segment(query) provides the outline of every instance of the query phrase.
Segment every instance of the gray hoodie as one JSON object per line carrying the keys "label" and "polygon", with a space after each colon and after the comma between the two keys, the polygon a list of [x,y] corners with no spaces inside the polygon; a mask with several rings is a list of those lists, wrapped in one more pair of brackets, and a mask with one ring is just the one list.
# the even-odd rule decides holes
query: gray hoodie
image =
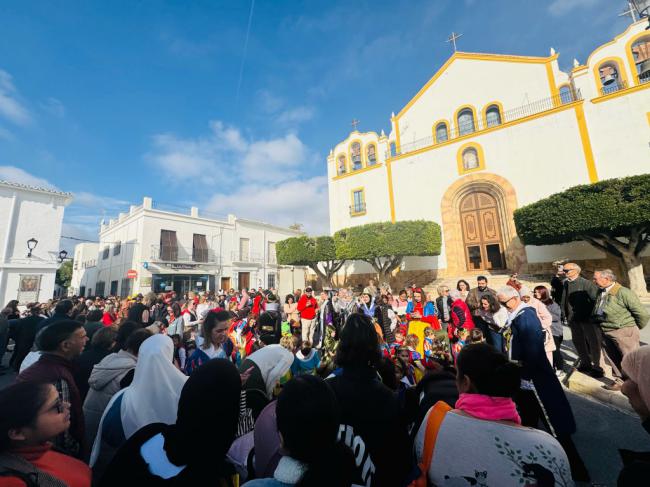
{"label": "gray hoodie", "polygon": [[93,368],[88,382],[90,387],[85,401],[83,407],[86,429],[86,445],[92,445],[93,444],[101,418],[106,407],[115,393],[121,389],[120,382],[129,371],[135,368],[138,358],[123,350],[107,356]]}

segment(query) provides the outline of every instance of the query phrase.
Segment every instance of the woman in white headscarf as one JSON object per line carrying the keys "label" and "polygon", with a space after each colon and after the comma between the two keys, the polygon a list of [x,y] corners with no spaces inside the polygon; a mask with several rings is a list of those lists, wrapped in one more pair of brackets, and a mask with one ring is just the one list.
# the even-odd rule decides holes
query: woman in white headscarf
{"label": "woman in white headscarf", "polygon": [[188,378],[172,364],[174,347],[172,339],[166,335],[159,334],[146,339],[140,347],[138,359],[132,384],[115,395],[104,411],[92,451],[90,462],[94,475],[98,476],[112,458],[116,450],[140,428],[153,423],[173,424],[176,419],[178,403],[181,391]]}

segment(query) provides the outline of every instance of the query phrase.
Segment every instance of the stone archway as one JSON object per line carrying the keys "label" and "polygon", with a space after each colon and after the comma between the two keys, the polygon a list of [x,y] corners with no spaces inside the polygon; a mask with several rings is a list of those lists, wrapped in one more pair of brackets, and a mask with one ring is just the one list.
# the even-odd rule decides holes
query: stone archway
{"label": "stone archway", "polygon": [[513,211],[518,207],[515,189],[507,179],[491,173],[480,172],[464,176],[453,183],[444,194],[441,203],[442,227],[447,265],[446,274],[451,275],[458,275],[468,272],[466,252],[463,236],[463,229],[461,218],[460,203],[464,198],[473,193],[486,193],[495,199],[496,205],[497,219],[500,223],[501,238],[503,242],[506,268],[518,272],[527,261],[525,249],[517,236],[513,218]]}

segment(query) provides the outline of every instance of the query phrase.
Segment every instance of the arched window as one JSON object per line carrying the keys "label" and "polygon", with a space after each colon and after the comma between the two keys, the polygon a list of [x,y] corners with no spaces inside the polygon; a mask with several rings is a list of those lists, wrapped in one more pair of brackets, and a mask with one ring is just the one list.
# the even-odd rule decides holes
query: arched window
{"label": "arched window", "polygon": [[377,163],[376,152],[376,148],[375,144],[369,144],[366,149],[367,161],[368,166],[371,166],[376,164]]}
{"label": "arched window", "polygon": [[620,68],[617,62],[613,61],[607,61],[599,66],[598,71],[601,87],[601,91],[603,95],[615,92],[623,88],[620,76]]}
{"label": "arched window", "polygon": [[390,142],[390,155],[391,157],[395,157],[397,154],[396,146],[395,142]]}
{"label": "arched window", "polygon": [[442,122],[436,125],[435,132],[436,143],[439,143],[444,142],[448,140],[448,128],[446,123]]}
{"label": "arched window", "polygon": [[478,168],[480,164],[479,157],[477,150],[473,147],[469,147],[463,151],[462,154],[463,170],[470,170]]}
{"label": "arched window", "polygon": [[568,85],[564,85],[559,88],[560,99],[561,103],[564,104],[569,103],[573,101],[573,92],[570,86]]}
{"label": "arched window", "polygon": [[357,170],[361,169],[362,165],[361,154],[361,144],[358,142],[353,142],[351,145],[351,154],[352,170]]}
{"label": "arched window", "polygon": [[474,114],[472,110],[467,108],[460,111],[457,117],[457,122],[458,132],[460,136],[472,133],[475,131]]}
{"label": "arched window", "polygon": [[347,170],[346,165],[346,159],[345,155],[342,154],[338,156],[337,163],[337,174],[340,175],[345,174]]}
{"label": "arched window", "polygon": [[500,125],[502,122],[500,109],[498,105],[492,105],[487,108],[486,113],[486,123],[487,127],[490,127]]}
{"label": "arched window", "polygon": [[650,82],[650,35],[640,38],[632,44],[631,49],[635,65],[636,72],[640,83],[646,83]]}

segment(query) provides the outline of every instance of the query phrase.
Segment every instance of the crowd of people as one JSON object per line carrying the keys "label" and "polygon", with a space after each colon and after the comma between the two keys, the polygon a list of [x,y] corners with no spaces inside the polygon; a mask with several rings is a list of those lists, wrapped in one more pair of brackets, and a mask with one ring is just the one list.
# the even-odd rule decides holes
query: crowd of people
{"label": "crowd of people", "polygon": [[[311,286],[279,298],[275,289],[138,295],[130,298],[79,297],[28,306],[22,312],[14,300],[0,313],[0,359],[11,340],[14,344],[9,366],[19,373],[15,383],[0,391],[0,486],[43,486],[188,485],[207,482],[221,486],[459,486],[568,486],[591,479],[572,438],[577,426],[560,380],[569,372],[561,352],[564,325],[569,325],[579,358],[576,369],[601,378],[609,365],[614,376],[607,387],[624,393],[650,433],[650,347],[640,346],[638,329],[646,325],[650,316],[633,293],[618,283],[612,270],[597,270],[592,280],[583,279],[576,263],[561,265],[550,286],[524,287],[515,275],[498,291],[489,287],[487,277],[479,276],[474,287],[463,279],[454,286],[438,286],[437,295],[412,285],[394,294],[388,285],[369,284],[359,292],[346,288],[315,293]],[[643,455],[629,452],[618,485],[635,485],[650,472]]]}

